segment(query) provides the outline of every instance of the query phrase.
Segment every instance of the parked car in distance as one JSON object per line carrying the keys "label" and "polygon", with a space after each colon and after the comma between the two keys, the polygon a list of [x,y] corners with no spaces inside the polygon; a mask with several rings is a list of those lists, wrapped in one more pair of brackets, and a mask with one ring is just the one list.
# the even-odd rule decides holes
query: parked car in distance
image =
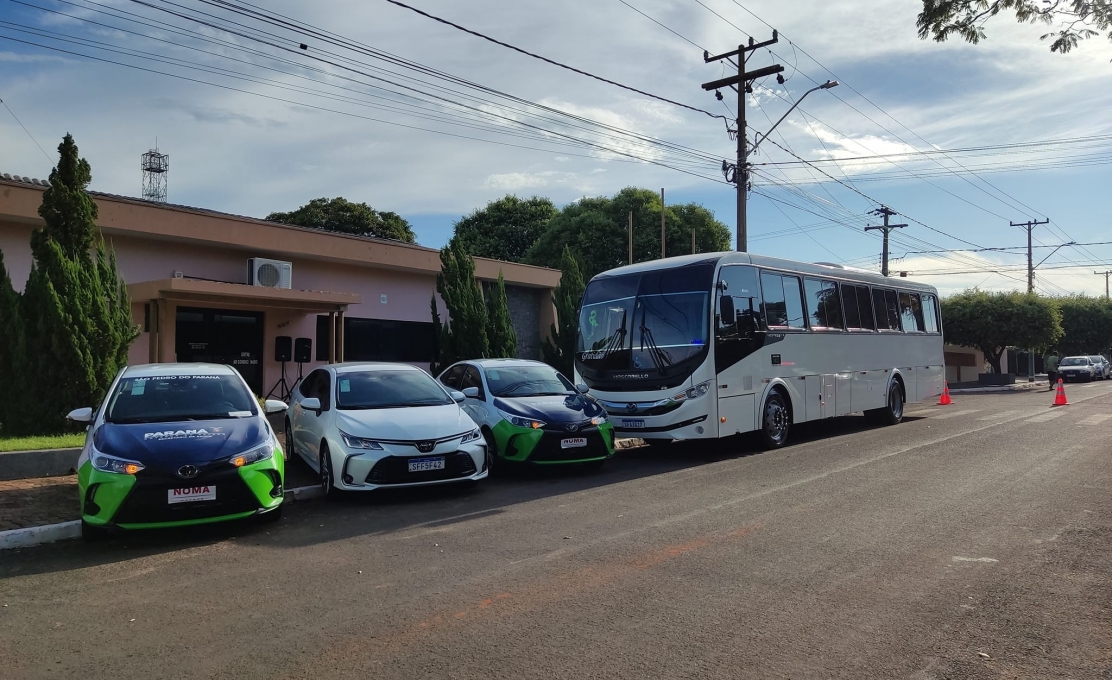
{"label": "parked car in distance", "polygon": [[1090,355],[1089,358],[1095,365],[1097,369],[1097,377],[1103,380],[1109,379],[1111,377],[1110,372],[1112,372],[1112,366],[1110,366],[1108,359],[1101,355]]}
{"label": "parked car in distance", "polygon": [[464,394],[449,391],[423,370],[406,364],[378,363],[345,363],[321,367],[311,372],[294,390],[285,423],[286,445],[318,473],[327,498],[335,499],[345,491],[369,491],[385,487],[408,487],[483,480],[489,474],[487,446],[474,420],[460,407]]}
{"label": "parked car in distance", "polygon": [[116,376],[100,408],[83,407],[68,413],[69,420],[88,424],[86,442],[78,460],[78,485],[83,537],[90,540],[103,536],[109,529],[142,529],[210,523],[261,515],[269,520],[279,519],[284,495],[284,455],[266,419],[266,414],[285,411],[286,403],[268,399],[262,409],[239,373],[232,366],[180,363],[126,367]]}
{"label": "parked car in distance", "polygon": [[601,464],[614,454],[614,429],[601,405],[587,394],[587,385],[577,386],[550,366],[538,361],[511,359],[484,359],[456,363],[438,377],[448,388],[461,390],[466,396],[464,408],[479,425],[496,465],[499,461],[526,462],[538,464],[587,463]]}
{"label": "parked car in distance", "polygon": [[1097,371],[1097,367],[1088,356],[1073,356],[1063,358],[1059,364],[1059,374],[1063,381],[1080,380],[1091,381],[1098,375]]}

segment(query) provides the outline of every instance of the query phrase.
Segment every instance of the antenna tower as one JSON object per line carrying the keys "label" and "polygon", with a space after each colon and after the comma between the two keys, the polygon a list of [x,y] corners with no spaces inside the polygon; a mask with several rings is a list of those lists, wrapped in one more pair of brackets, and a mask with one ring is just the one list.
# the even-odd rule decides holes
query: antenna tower
{"label": "antenna tower", "polygon": [[169,156],[159,152],[156,145],[155,149],[150,150],[142,155],[141,165],[143,174],[142,199],[160,202],[167,202],[167,191]]}

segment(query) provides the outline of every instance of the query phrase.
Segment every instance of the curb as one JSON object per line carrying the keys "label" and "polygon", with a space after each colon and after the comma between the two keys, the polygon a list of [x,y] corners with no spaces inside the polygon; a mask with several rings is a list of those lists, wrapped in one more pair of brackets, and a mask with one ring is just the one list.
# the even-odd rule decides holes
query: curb
{"label": "curb", "polygon": [[1047,391],[1049,387],[1049,382],[1037,382],[1033,383],[1022,383],[1022,386],[1003,386],[995,387],[959,388],[950,390],[950,395],[959,394],[985,394],[1015,392],[1024,392],[1040,390]]}
{"label": "curb", "polygon": [[0,454],[0,481],[9,481],[32,478],[65,476],[73,473],[82,448],[54,449],[4,452]]}
{"label": "curb", "polygon": [[[79,519],[60,523],[0,531],[0,550],[14,549],[32,547],[63,540],[67,540],[79,538],[81,534],[81,523]],[[284,503],[300,502],[318,499],[324,496],[323,491],[320,486],[306,486],[286,490],[284,497]]]}

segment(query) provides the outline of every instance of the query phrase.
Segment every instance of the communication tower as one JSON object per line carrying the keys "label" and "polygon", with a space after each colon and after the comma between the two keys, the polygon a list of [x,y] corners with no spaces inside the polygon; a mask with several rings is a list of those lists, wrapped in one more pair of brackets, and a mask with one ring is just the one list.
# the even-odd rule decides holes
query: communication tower
{"label": "communication tower", "polygon": [[167,202],[167,191],[169,159],[168,154],[159,153],[157,147],[143,154],[141,163],[143,176],[142,199],[160,202]]}

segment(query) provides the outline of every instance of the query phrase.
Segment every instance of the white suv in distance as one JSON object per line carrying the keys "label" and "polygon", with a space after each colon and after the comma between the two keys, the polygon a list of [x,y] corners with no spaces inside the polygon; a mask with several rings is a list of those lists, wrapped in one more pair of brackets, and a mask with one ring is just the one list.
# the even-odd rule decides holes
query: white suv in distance
{"label": "white suv in distance", "polygon": [[287,446],[319,473],[322,487],[328,499],[335,499],[344,491],[368,491],[386,487],[406,487],[475,481],[488,477],[489,467],[486,444],[475,422],[460,407],[464,394],[446,389],[423,370],[404,364],[374,363],[346,363],[321,367],[311,372],[294,390],[285,427]]}

